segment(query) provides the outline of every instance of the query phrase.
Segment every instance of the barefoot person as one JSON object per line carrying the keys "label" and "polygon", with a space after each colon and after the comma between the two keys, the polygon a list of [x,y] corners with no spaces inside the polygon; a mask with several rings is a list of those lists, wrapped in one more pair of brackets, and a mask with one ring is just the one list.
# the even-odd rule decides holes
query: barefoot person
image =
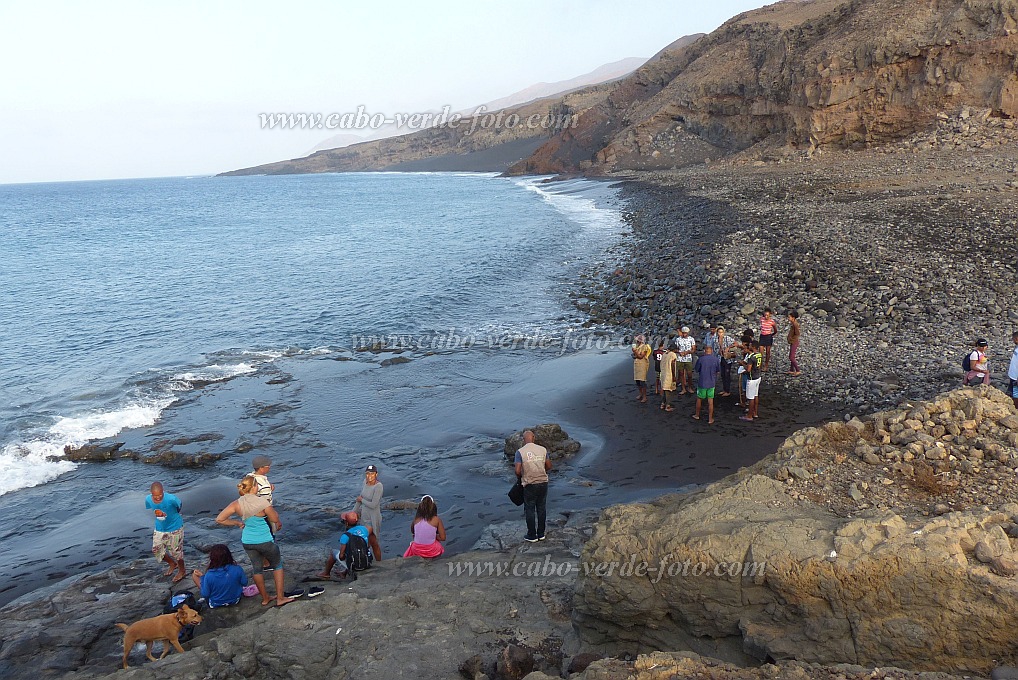
{"label": "barefoot person", "polygon": [[708,407],[708,424],[714,424],[714,399],[716,383],[721,364],[719,357],[715,354],[713,345],[709,344],[704,347],[704,355],[697,359],[695,370],[698,374],[697,383],[697,398],[693,418],[699,421],[703,399],[707,401]]}
{"label": "barefoot person", "polygon": [[766,307],[760,320],[760,332],[759,347],[764,352],[762,371],[767,371],[769,366],[771,351],[778,328],[777,322],[774,318],[771,308]]}
{"label": "barefoot person", "polygon": [[209,551],[209,563],[206,573],[196,569],[192,574],[192,579],[211,608],[231,606],[239,602],[243,594],[243,589],[247,584],[247,578],[243,569],[237,565],[231,552],[225,544],[214,544]]}
{"label": "barefoot person", "polygon": [[150,488],[150,492],[145,501],[146,508],[153,511],[155,519],[152,547],[152,551],[157,560],[166,562],[168,566],[163,576],[173,576],[172,582],[177,583],[186,576],[183,548],[183,520],[180,514],[181,502],[175,495],[166,493],[161,483],[155,481]]}
{"label": "barefoot person", "polygon": [[[373,552],[374,557],[373,561],[381,561],[380,545],[371,527],[360,523],[358,514],[353,511],[342,513],[341,518],[347,527],[339,539],[339,549],[330,551],[324,570],[318,574],[318,578],[331,579],[331,574],[334,568],[338,567],[340,572],[339,577],[344,579],[351,570],[353,557],[350,545],[352,536],[363,540],[363,545],[369,551],[366,556],[370,558]],[[352,578],[356,578],[355,572]]]}
{"label": "barefoot person", "polygon": [[[362,486],[361,494],[357,496],[354,510],[361,519],[362,524],[370,527],[376,537],[380,535],[381,519],[380,505],[383,492],[383,485],[378,479],[378,468],[374,465],[368,465],[365,474],[365,480]],[[377,555],[377,559],[381,560],[381,555]]]}
{"label": "barefoot person", "polygon": [[787,340],[789,347],[789,355],[790,369],[787,374],[793,376],[800,376],[801,372],[796,356],[800,341],[801,335],[801,330],[798,311],[792,310],[788,313],[789,329]]}
{"label": "barefoot person", "polygon": [[661,388],[661,398],[660,409],[669,412],[674,410],[672,403],[677,386],[677,373],[678,367],[677,356],[671,348],[667,348],[661,362],[661,370],[660,374]]}
{"label": "barefoot person", "polygon": [[631,350],[634,363],[634,379],[639,391],[638,401],[642,403],[647,403],[647,387],[646,382],[649,369],[649,359],[653,349],[646,343],[644,335],[637,335],[634,340]]}
{"label": "barefoot person", "polygon": [[[237,486],[240,497],[222,510],[216,518],[216,522],[222,525],[239,527],[243,529],[241,537],[242,544],[252,563],[253,579],[262,598],[262,606],[269,605],[272,601],[266,590],[263,572],[263,564],[266,560],[272,570],[276,596],[276,606],[282,606],[296,599],[285,595],[284,588],[284,573],[281,563],[281,556],[270,528],[270,522],[274,525],[277,532],[281,530],[282,526],[277,512],[266,499],[257,495],[258,489],[254,475],[246,475]],[[240,520],[230,519],[234,516],[239,516]]]}
{"label": "barefoot person", "polygon": [[404,558],[415,556],[426,558],[435,558],[440,556],[445,552],[441,542],[447,539],[443,522],[438,516],[438,508],[431,495],[425,495],[420,502],[414,519],[411,525],[412,542],[403,555]]}

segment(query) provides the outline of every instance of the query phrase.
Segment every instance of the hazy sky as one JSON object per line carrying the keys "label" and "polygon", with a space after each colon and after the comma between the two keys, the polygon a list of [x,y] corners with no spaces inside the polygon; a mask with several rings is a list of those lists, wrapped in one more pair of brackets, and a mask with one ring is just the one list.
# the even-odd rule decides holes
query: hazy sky
{"label": "hazy sky", "polygon": [[682,35],[711,31],[733,15],[769,3],[762,0],[515,0],[511,2],[241,2],[189,1],[63,2],[0,0],[0,183],[208,174],[304,155],[311,147],[343,130],[262,130],[258,114],[271,112],[348,113],[363,105],[366,112],[390,115],[452,107],[453,111],[493,100],[536,83],[566,80],[628,56],[648,57]]}

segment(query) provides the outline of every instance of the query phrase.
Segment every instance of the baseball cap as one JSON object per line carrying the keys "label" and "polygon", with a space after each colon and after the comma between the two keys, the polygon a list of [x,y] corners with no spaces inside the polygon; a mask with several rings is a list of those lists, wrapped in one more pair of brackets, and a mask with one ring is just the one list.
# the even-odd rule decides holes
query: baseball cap
{"label": "baseball cap", "polygon": [[263,455],[259,455],[254,457],[252,462],[253,468],[256,470],[262,467],[269,466],[273,463],[268,456]]}
{"label": "baseball cap", "polygon": [[378,470],[376,466],[372,464],[373,465],[368,465],[366,469],[366,472],[378,472]]}
{"label": "baseball cap", "polygon": [[690,328],[688,326],[684,326],[681,328],[681,332],[688,333],[690,332]]}
{"label": "baseball cap", "polygon": [[979,340],[978,338],[976,345],[979,346],[983,347],[988,346],[988,343],[986,339],[984,339],[980,338]]}

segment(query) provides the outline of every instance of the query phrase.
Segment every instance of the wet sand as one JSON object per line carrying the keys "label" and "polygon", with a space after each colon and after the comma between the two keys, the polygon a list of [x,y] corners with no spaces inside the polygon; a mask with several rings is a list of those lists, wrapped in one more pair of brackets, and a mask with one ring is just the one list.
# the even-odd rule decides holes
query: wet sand
{"label": "wet sand", "polygon": [[[411,505],[426,492],[435,497],[448,532],[447,556],[471,549],[489,524],[523,522],[522,511],[505,498],[515,475],[503,452],[504,438],[518,429],[555,421],[584,446],[574,458],[556,462],[549,494],[549,532],[565,520],[563,512],[647,499],[711,482],[774,451],[787,434],[833,415],[768,392],[765,378],[760,422],[744,423],[734,399],[718,400],[715,425],[691,420],[694,398],[678,397],[675,413],[663,413],[655,403],[637,404],[630,358],[625,350],[587,351],[559,356],[548,350],[471,350],[416,358],[408,364],[385,367],[362,361],[337,361],[335,356],[279,361],[264,372],[206,388],[201,395],[169,409],[157,426],[121,434],[129,449],[141,449],[162,438],[218,431],[223,440],[205,446],[225,457],[209,469],[170,470],[131,461],[87,464],[51,484],[0,497],[5,556],[0,563],[0,605],[83,573],[115,567],[149,555],[151,527],[143,499],[152,480],[160,480],[184,502],[187,569],[203,564],[202,548],[221,541],[233,546],[245,566],[239,532],[215,525],[215,514],[236,497],[235,481],[249,470],[251,456],[265,452],[273,458],[272,479],[284,528],[278,538],[289,574],[297,580],[317,572],[339,535],[339,513],[352,508],[367,463],[379,464],[385,504],[400,500]],[[410,539],[411,510],[384,509],[381,541],[385,558],[401,555]],[[255,445],[251,452],[238,453],[233,448],[245,441]],[[162,569],[152,560],[153,579]]]}

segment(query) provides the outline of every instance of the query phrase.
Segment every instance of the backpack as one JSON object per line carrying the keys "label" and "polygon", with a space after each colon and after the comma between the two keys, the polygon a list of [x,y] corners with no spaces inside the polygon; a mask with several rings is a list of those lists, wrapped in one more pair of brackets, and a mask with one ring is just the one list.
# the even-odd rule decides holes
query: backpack
{"label": "backpack", "polygon": [[966,372],[972,371],[971,364],[971,352],[966,352],[962,361],[962,369]]}
{"label": "backpack", "polygon": [[[199,611],[199,606],[193,594],[189,591],[183,591],[174,594],[168,599],[163,608],[163,614],[171,614],[177,612],[181,606],[186,605],[195,611]],[[195,625],[192,624],[183,626],[178,635],[178,642],[186,642],[191,640],[194,636]]]}
{"label": "backpack", "polygon": [[349,531],[344,533],[348,538],[345,553],[345,559],[348,569],[353,572],[366,570],[371,567],[372,558],[368,546],[367,541],[362,537]]}

